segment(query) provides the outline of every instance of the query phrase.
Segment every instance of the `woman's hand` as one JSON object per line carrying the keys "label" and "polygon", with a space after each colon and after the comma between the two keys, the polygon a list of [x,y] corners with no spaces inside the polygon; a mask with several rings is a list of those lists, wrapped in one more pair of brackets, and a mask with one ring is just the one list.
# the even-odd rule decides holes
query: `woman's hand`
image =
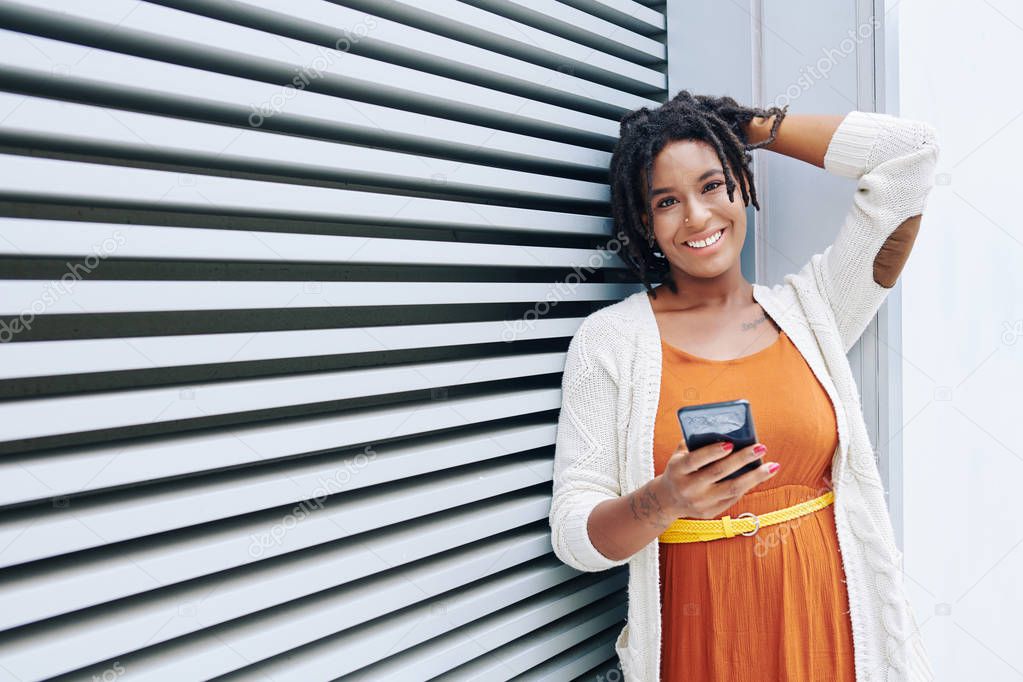
{"label": "woman's hand", "polygon": [[745,134],[745,139],[748,144],[757,144],[762,142],[769,138],[771,129],[778,115],[772,115],[768,117],[755,116],[741,124]]}
{"label": "woman's hand", "polygon": [[729,480],[716,482],[760,457],[766,449],[757,453],[754,449],[762,444],[756,444],[731,452],[731,443],[713,443],[690,452],[682,441],[668,461],[665,470],[658,478],[661,492],[657,496],[666,501],[670,511],[676,518],[710,519],[715,518],[733,505],[748,491],[763,481],[773,477],[778,469],[771,470],[772,462],[765,462],[762,466]]}

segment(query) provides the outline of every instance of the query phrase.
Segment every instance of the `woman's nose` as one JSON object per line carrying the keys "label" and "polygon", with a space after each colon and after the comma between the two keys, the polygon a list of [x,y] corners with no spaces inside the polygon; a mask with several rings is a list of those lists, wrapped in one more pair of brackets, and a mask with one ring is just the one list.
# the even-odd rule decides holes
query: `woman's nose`
{"label": "woman's nose", "polygon": [[703,226],[710,214],[710,210],[699,201],[694,201],[690,206],[690,210],[684,216],[683,220],[684,224],[690,228]]}

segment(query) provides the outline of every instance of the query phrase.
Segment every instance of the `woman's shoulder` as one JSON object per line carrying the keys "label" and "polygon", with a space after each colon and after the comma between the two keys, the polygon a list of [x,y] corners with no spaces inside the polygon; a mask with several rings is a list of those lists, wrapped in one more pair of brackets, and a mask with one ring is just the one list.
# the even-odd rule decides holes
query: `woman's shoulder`
{"label": "woman's shoulder", "polygon": [[645,291],[639,291],[621,300],[593,311],[584,318],[574,334],[573,341],[577,339],[583,340],[588,349],[595,351],[602,350],[610,353],[612,357],[620,358],[627,349],[635,348],[636,336],[641,326],[641,310],[638,305],[644,303],[638,296],[646,296]]}
{"label": "woman's shoulder", "polygon": [[647,295],[644,290],[630,295],[621,300],[604,306],[588,314],[583,320],[580,327],[586,326],[601,329],[606,329],[616,327],[634,327],[640,322],[640,311],[639,304],[644,302],[638,297]]}

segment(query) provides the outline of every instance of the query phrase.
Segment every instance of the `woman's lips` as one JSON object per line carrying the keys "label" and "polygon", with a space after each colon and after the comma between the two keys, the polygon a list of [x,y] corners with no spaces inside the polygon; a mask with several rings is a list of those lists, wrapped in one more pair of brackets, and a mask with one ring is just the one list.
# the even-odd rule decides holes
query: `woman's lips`
{"label": "woman's lips", "polygon": [[[717,241],[708,246],[700,247],[693,247],[684,242],[681,244],[682,248],[691,253],[702,255],[716,252],[720,247],[725,238],[728,228],[725,227],[720,230],[721,234]],[[698,241],[696,240],[686,240],[689,241]]]}

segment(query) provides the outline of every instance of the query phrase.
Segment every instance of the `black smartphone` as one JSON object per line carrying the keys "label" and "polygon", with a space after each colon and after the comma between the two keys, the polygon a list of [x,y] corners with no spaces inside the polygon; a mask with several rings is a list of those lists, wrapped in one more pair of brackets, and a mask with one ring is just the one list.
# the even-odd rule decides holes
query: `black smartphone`
{"label": "black smartphone", "polygon": [[[691,451],[710,444],[723,441],[732,442],[735,446],[733,452],[757,443],[750,404],[747,399],[735,400],[687,406],[678,409],[678,417],[687,448]],[[719,482],[737,477],[762,465],[762,458],[758,458],[716,482]]]}

